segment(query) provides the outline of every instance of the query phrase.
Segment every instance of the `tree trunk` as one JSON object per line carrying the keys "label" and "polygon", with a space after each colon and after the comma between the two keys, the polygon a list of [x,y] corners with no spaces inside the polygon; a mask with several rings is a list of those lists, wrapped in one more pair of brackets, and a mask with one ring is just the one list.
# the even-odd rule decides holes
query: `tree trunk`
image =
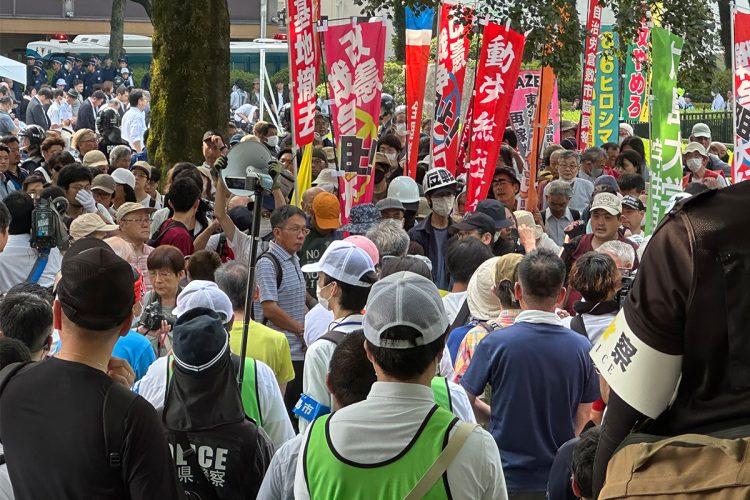
{"label": "tree trunk", "polygon": [[397,61],[405,61],[406,46],[405,33],[405,8],[404,3],[400,0],[394,0],[393,5],[393,31],[394,29],[393,40],[394,56]]}
{"label": "tree trunk", "polygon": [[125,9],[127,0],[113,0],[110,25],[110,50],[109,54],[116,65],[118,58],[122,56],[123,48],[124,25]]}
{"label": "tree trunk", "polygon": [[730,0],[717,0],[720,23],[720,35],[721,45],[724,51],[724,62],[727,69],[731,68],[732,60],[731,22],[731,4]]}
{"label": "tree trunk", "polygon": [[229,115],[229,42],[230,25],[227,0],[194,0],[187,9],[183,0],[159,0],[153,3],[152,20],[154,28],[153,42],[151,125],[148,144],[150,162],[165,171],[177,162],[188,161],[198,164],[202,163],[202,136],[207,129],[216,129],[225,134]]}

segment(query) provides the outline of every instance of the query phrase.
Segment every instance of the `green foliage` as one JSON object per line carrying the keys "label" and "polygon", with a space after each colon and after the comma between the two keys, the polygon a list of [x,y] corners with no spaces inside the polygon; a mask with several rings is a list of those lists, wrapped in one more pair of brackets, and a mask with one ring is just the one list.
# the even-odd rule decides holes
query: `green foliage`
{"label": "green foliage", "polygon": [[693,104],[698,108],[698,102],[707,103],[709,110],[713,97],[711,92],[719,91],[726,98],[726,92],[732,88],[732,75],[731,70],[725,70],[723,71],[713,71],[707,78],[694,72],[690,72],[683,75],[678,75],[678,86],[684,88],[686,92],[691,92]]}
{"label": "green foliage", "polygon": [[581,75],[580,68],[576,68],[576,71],[567,72],[558,76],[558,91],[560,100],[572,102],[576,98],[581,96]]}
{"label": "green foliage", "polygon": [[405,80],[405,72],[403,63],[399,62],[389,62],[391,61],[385,63],[384,73],[383,92],[392,95],[397,103],[406,103]]}
{"label": "green foliage", "polygon": [[230,81],[229,62],[229,14],[226,0],[195,0],[188,9],[181,0],[160,0],[153,5],[152,20],[154,27],[153,42],[151,126],[148,143],[150,161],[164,171],[178,161],[190,161],[199,165],[202,161],[202,136],[207,129],[216,129],[225,132],[229,114],[229,86],[216,83]]}
{"label": "green foliage", "polygon": [[248,92],[251,87],[254,79],[258,78],[257,74],[252,73],[240,70],[230,70],[229,75],[229,89],[238,80],[243,80],[245,83],[245,88]]}

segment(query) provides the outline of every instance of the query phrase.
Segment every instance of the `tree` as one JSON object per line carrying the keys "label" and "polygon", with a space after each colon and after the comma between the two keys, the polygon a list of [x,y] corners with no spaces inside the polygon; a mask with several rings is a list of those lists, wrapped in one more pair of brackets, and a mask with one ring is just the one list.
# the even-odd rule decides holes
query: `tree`
{"label": "tree", "polygon": [[110,23],[109,55],[115,63],[122,55],[123,51],[124,26],[125,10],[127,0],[112,0],[112,9]]}
{"label": "tree", "polygon": [[195,0],[188,7],[182,0],[159,0],[153,4],[152,19],[154,30],[153,42],[151,127],[148,142],[149,158],[152,163],[165,169],[180,161],[192,161],[199,164],[202,160],[201,145],[204,132],[209,129],[216,129],[224,133],[229,115],[229,54],[230,25],[227,0]]}
{"label": "tree", "polygon": [[721,28],[721,45],[724,50],[724,63],[726,68],[731,68],[732,60],[732,51],[733,49],[731,41],[731,0],[718,0],[717,2],[718,6],[719,20]]}

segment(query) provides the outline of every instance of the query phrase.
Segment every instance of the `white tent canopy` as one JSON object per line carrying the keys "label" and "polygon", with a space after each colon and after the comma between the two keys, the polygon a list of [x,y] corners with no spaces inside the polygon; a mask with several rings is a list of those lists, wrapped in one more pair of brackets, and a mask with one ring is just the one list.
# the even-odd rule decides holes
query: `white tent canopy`
{"label": "white tent canopy", "polygon": [[5,77],[10,78],[23,85],[26,85],[27,73],[27,68],[25,64],[0,55],[0,77]]}

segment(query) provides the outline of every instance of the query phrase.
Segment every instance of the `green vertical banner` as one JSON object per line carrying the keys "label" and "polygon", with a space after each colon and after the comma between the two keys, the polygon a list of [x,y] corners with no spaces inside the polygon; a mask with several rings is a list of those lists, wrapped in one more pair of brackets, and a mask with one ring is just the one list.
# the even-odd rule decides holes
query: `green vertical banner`
{"label": "green vertical banner", "polygon": [[637,35],[627,49],[627,53],[623,83],[623,94],[621,115],[622,121],[643,123],[648,122],[648,114],[647,91],[649,80],[649,73],[645,70],[648,59],[648,49],[650,34],[650,29],[648,20],[644,18],[638,31]]}
{"label": "green vertical banner", "polygon": [[682,191],[682,171],[680,125],[680,118],[677,100],[677,75],[683,43],[683,39],[662,28],[654,28],[652,32],[652,89],[650,159],[650,170],[649,201],[647,209],[646,228],[647,234],[651,234],[665,214],[671,196]]}
{"label": "green vertical banner", "polygon": [[619,38],[610,24],[602,27],[600,34],[596,67],[596,75],[594,101],[594,112],[592,118],[594,125],[594,145],[599,146],[608,142],[618,142],[619,137],[619,62],[614,52],[619,48]]}

